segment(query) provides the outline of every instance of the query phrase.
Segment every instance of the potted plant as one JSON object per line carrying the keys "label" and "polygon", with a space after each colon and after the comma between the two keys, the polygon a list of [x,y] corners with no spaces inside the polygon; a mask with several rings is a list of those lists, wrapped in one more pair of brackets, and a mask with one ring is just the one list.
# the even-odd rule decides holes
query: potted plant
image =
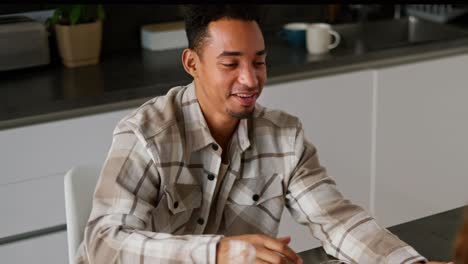
{"label": "potted plant", "polygon": [[64,5],[55,10],[52,17],[47,21],[50,28],[54,28],[55,32],[60,56],[64,65],[68,67],[74,67],[86,65],[90,65],[99,63],[99,57],[101,48],[102,36],[102,22],[105,18],[105,13],[102,5]]}

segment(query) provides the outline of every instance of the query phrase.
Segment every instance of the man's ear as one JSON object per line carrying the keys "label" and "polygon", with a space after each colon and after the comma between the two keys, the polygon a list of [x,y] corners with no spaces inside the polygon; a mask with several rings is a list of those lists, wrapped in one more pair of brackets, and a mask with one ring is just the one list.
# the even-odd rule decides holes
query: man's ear
{"label": "man's ear", "polygon": [[182,54],[182,63],[184,68],[187,73],[191,75],[194,79],[198,76],[198,66],[199,60],[198,55],[194,50],[190,49],[186,49],[185,48]]}

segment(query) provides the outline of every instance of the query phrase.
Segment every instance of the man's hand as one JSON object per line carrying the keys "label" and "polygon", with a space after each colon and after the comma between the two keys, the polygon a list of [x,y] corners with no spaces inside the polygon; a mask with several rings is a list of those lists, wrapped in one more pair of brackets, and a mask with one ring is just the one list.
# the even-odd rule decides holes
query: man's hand
{"label": "man's hand", "polygon": [[302,264],[303,262],[301,258],[291,249],[286,245],[291,241],[290,237],[278,238],[272,238],[265,235],[254,234],[252,235],[245,235],[226,237],[220,240],[217,246],[217,264],[246,263],[254,263],[258,264],[271,263],[287,263]]}

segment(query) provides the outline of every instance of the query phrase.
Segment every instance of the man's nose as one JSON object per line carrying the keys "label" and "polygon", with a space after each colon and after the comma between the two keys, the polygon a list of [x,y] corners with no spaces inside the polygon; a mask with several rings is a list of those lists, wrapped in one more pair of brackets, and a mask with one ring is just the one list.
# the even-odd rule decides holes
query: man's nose
{"label": "man's nose", "polygon": [[246,66],[241,69],[239,77],[239,82],[244,85],[248,87],[257,87],[258,85],[258,80],[256,72],[253,66]]}

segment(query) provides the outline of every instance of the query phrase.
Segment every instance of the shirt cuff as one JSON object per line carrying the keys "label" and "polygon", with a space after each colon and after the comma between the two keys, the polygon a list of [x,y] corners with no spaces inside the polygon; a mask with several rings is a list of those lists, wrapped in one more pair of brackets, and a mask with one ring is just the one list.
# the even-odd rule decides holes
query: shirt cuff
{"label": "shirt cuff", "polygon": [[193,248],[192,247],[191,256],[193,263],[200,264],[216,264],[217,243],[225,236],[221,235],[218,236],[200,236],[201,241],[193,241],[198,244],[198,245]]}
{"label": "shirt cuff", "polygon": [[387,256],[387,260],[386,263],[412,264],[418,262],[427,262],[427,259],[419,254],[416,250],[409,246],[404,246],[406,247],[399,248],[394,251]]}

